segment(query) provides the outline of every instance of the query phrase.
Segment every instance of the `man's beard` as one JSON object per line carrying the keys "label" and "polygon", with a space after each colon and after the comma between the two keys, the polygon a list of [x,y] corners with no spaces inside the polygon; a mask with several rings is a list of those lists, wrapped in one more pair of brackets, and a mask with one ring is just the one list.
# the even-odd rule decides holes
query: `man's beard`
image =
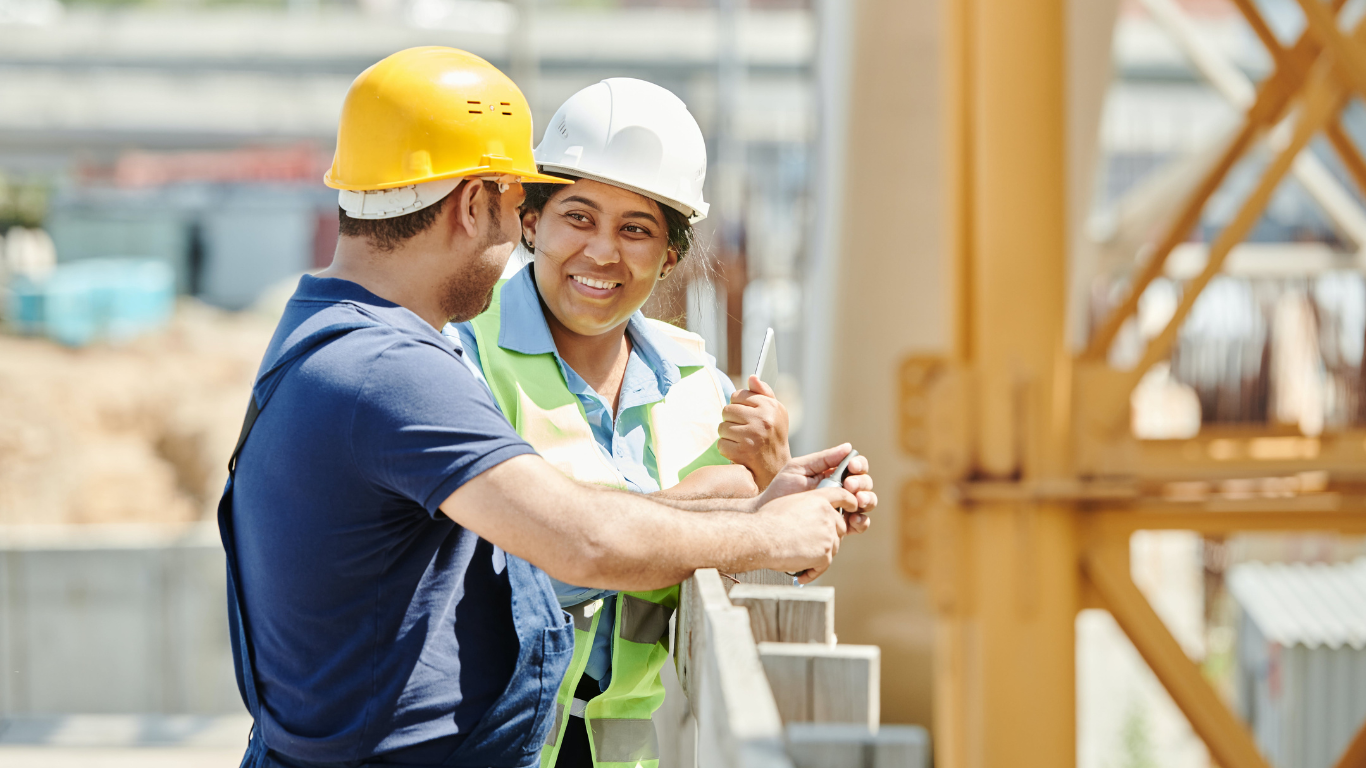
{"label": "man's beard", "polygon": [[472,319],[487,309],[491,305],[493,291],[501,277],[511,250],[501,258],[491,255],[495,250],[501,230],[496,218],[488,236],[477,250],[477,254],[458,272],[448,277],[441,290],[442,302],[442,311],[450,323],[458,323]]}

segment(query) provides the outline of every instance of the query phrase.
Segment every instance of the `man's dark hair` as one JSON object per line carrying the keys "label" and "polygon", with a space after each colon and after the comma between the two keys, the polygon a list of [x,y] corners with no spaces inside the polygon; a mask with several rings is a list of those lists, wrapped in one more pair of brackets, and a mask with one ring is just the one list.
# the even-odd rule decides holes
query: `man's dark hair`
{"label": "man's dark hair", "polygon": [[[349,217],[339,206],[339,232],[341,236],[366,238],[375,249],[384,252],[392,252],[404,242],[430,228],[451,198],[463,190],[464,181],[440,201],[412,213],[385,219],[362,219]],[[488,209],[492,225],[496,228],[500,226],[500,193],[497,182],[484,181],[484,190],[490,194]]]}
{"label": "man's dark hair", "polygon": [[[690,252],[695,241],[694,229],[686,216],[672,207],[661,203],[659,207],[663,213],[667,235],[668,247],[676,251],[680,262]],[[528,183],[523,185],[525,199],[520,209],[521,213],[532,212],[540,213],[555,193],[566,188],[566,185],[546,183]],[[577,176],[561,175],[565,179],[577,180]],[[523,244],[532,250],[523,237]]]}

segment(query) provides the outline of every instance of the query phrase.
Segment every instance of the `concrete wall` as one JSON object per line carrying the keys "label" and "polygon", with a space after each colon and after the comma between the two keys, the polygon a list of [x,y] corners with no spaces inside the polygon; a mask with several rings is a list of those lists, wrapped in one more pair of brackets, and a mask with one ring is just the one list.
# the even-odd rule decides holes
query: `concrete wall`
{"label": "concrete wall", "polygon": [[0,671],[0,715],[39,713],[125,713],[234,714],[244,712],[235,684],[226,620],[224,559],[214,526],[204,525],[168,528],[117,526],[11,527],[0,530]]}
{"label": "concrete wall", "polygon": [[847,64],[844,83],[826,82],[825,107],[844,106],[843,138],[830,161],[842,168],[842,192],[819,217],[839,213],[839,229],[830,242],[831,280],[811,289],[829,292],[830,315],[839,320],[830,335],[829,358],[816,365],[830,377],[823,406],[814,407],[826,445],[848,441],[870,458],[881,501],[871,533],[844,540],[836,564],[821,582],[838,587],[837,632],[841,643],[872,644],[882,647],[882,721],[931,725],[931,654],[933,627],[927,591],[904,576],[898,565],[900,488],[914,469],[897,444],[898,368],[905,355],[947,355],[951,348],[951,263],[945,251],[945,224],[941,45],[943,24],[941,0],[862,0],[849,4]]}

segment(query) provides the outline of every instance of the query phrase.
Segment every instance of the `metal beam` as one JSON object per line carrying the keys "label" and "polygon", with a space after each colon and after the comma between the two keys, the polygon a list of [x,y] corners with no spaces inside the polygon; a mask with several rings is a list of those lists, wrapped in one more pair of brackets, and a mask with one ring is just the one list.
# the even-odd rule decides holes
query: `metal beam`
{"label": "metal beam", "polygon": [[[1132,511],[1107,511],[1087,514],[1086,519],[1093,530],[1105,532],[1106,536],[1126,536],[1140,530],[1186,530],[1208,535],[1225,535],[1251,531],[1303,532],[1311,531],[1355,535],[1366,535],[1366,509],[1360,508],[1354,511],[1312,509],[1312,504],[1305,505],[1308,509],[1294,510],[1291,504],[1284,505],[1287,509],[1276,509],[1272,499],[1255,499],[1243,501],[1227,501],[1225,510],[1218,502],[1186,504],[1186,509],[1175,503],[1153,503],[1140,505]],[[1339,501],[1331,497],[1328,502]]]}
{"label": "metal beam", "polygon": [[[1248,107],[1255,95],[1254,85],[1223,53],[1201,36],[1186,14],[1174,0],[1142,0],[1144,5],[1184,51],[1199,72],[1234,106],[1243,109]],[[1318,203],[1341,234],[1357,246],[1360,261],[1366,262],[1366,212],[1313,153],[1302,153],[1292,166],[1292,173]],[[1249,0],[1239,0],[1239,7],[1275,62],[1279,63],[1286,53]],[[1349,141],[1342,146],[1333,132],[1338,128],[1338,120],[1328,127],[1329,137],[1360,185],[1366,176],[1357,176],[1350,163],[1361,159]]]}
{"label": "metal beam", "polygon": [[[1261,42],[1278,66],[1284,55],[1284,50],[1279,40],[1264,19],[1252,0],[1232,0]],[[1339,9],[1345,2],[1345,0],[1335,0],[1335,10]]]}
{"label": "metal beam", "polygon": [[1226,147],[1218,162],[1213,165],[1200,183],[1183,203],[1177,216],[1168,227],[1151,255],[1135,277],[1123,303],[1109,314],[1098,328],[1081,356],[1082,360],[1103,361],[1124,322],[1136,312],[1140,297],[1153,280],[1162,274],[1167,259],[1175,247],[1184,241],[1198,222],[1206,202],[1219,188],[1227,174],[1262,132],[1281,117],[1291,99],[1302,86],[1319,48],[1316,40],[1306,33],[1280,61],[1278,67],[1261,85],[1239,131]]}
{"label": "metal beam", "polygon": [[1366,768],[1366,725],[1363,725],[1335,764],[1335,768]]}
{"label": "metal beam", "polygon": [[1318,38],[1324,50],[1333,56],[1346,73],[1351,84],[1361,95],[1366,95],[1366,52],[1361,50],[1360,39],[1350,40],[1339,29],[1332,11],[1319,0],[1298,0],[1299,4],[1304,12],[1308,23],[1307,33],[1312,34]]}
{"label": "metal beam", "polygon": [[1221,271],[1224,260],[1235,245],[1243,241],[1256,223],[1284,176],[1308,142],[1341,108],[1346,95],[1331,77],[1331,64],[1324,62],[1316,66],[1316,73],[1306,87],[1292,137],[1264,172],[1257,186],[1245,200],[1232,221],[1221,233],[1211,248],[1206,266],[1199,275],[1184,285],[1182,299],[1168,324],[1148,345],[1141,361],[1131,373],[1129,392],[1152,365],[1168,356],[1181,326],[1203,290],[1212,278]]}

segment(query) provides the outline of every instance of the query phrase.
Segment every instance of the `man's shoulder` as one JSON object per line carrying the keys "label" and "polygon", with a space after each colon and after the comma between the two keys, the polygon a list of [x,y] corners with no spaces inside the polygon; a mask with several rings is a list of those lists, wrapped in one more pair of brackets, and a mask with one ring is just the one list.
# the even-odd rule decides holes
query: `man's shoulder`
{"label": "man's shoulder", "polygon": [[410,312],[401,308],[376,307],[348,300],[327,302],[294,302],[281,322],[282,330],[288,329],[281,340],[280,352],[285,355],[293,347],[326,347],[330,353],[367,357],[377,361],[387,357],[391,364],[409,356],[445,358],[455,358],[456,352],[450,341],[424,323]]}

